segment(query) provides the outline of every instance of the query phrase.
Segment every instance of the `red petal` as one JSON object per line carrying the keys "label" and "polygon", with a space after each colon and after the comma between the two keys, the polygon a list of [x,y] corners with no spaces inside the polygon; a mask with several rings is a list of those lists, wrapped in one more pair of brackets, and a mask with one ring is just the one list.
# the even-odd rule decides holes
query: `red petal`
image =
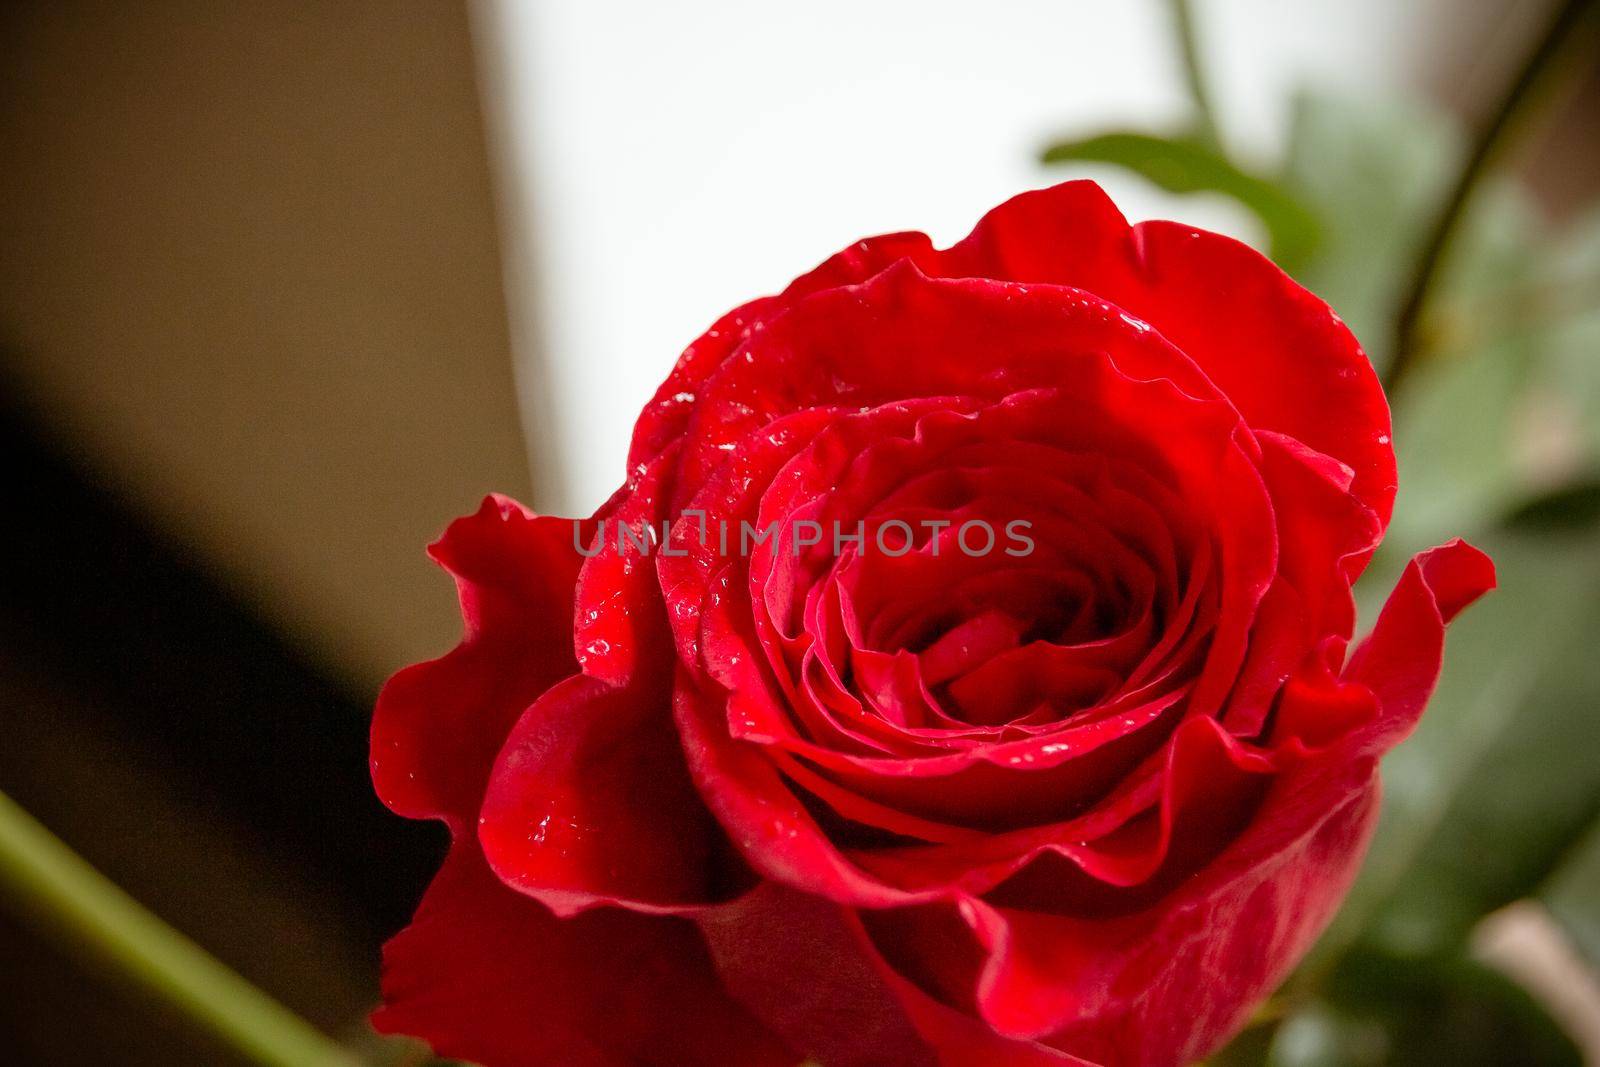
{"label": "red petal", "polygon": [[1280,432],[1346,464],[1354,472],[1354,492],[1386,524],[1397,484],[1388,406],[1370,362],[1336,313],[1257,252],[1230,238],[1169,222],[1147,222],[1131,228],[1104,192],[1091,181],[1075,181],[1020,195],[990,211],[967,239],[943,253],[933,272],[1075,286],[1108,300],[1148,323],[1191,358],[1236,406],[1252,428]]}
{"label": "red petal", "polygon": [[501,879],[565,916],[599,904],[619,904],[645,911],[689,909],[716,895],[714,853],[720,834],[690,782],[673,726],[667,692],[617,688],[585,676],[574,676],[553,688],[528,709],[506,743],[484,797],[478,832],[488,863]]}
{"label": "red petal", "polygon": [[513,722],[542,691],[578,669],[571,650],[573,588],[581,558],[574,548],[572,520],[534,516],[515,501],[493,495],[475,514],[455,521],[429,551],[456,579],[466,631],[460,646],[442,658],[406,668],[392,677],[380,692],[371,730],[371,771],[378,794],[394,811],[412,818],[443,818],[457,826],[474,820],[490,768]]}
{"label": "red petal", "polygon": [[1306,950],[1328,921],[1358,868],[1375,817],[1377,792],[1371,761],[1334,758],[1284,776],[1262,806],[1249,830],[1218,858],[1143,911],[1120,917],[1076,919],[970,901],[962,912],[989,954],[977,992],[980,1011],[999,1031],[1017,1036],[1047,1035],[1048,1043],[1093,1061],[1177,1066],[1197,1061],[1228,1039]]}
{"label": "red petal", "polygon": [[829,1067],[934,1067],[940,1062],[900,1010],[898,1002],[863,952],[853,913],[819,898],[768,883],[739,901],[697,915],[719,972],[731,993],[792,1046]]}
{"label": "red petal", "polygon": [[733,905],[704,913],[700,919],[718,969],[730,991],[792,1045],[829,1067],[1091,1067],[1095,1066],[1039,1044],[1003,1038],[978,1019],[936,1001],[896,972],[880,955],[856,913],[803,893],[769,885]]}
{"label": "red petal", "polygon": [[780,295],[756,299],[726,314],[683,352],[674,368],[637,419],[629,460],[630,471],[651,461],[682,433],[699,399],[697,390],[743,340],[803,297],[814,292],[863,281],[901,259],[922,259],[934,254],[930,240],[920,233],[897,233],[866,239],[832,256],[810,272],[794,280]]}
{"label": "red petal", "polygon": [[877,907],[914,902],[919,898],[896,891],[861,871],[842,854],[795,796],[760,745],[727,737],[725,696],[710,697],[700,692],[693,681],[681,672],[674,696],[674,712],[693,778],[703,798],[749,864],[767,878],[788,884],[805,886],[834,900]]}
{"label": "red petal", "polygon": [[798,1059],[722,991],[698,932],[687,920],[603,908],[566,921],[495,880],[469,837],[458,840],[409,927],[385,946],[382,984],[385,1004],[371,1019],[379,1032],[412,1034],[429,1042],[438,1054],[496,1067],[636,1067],[644,1063],[690,1067],[791,1067]]}
{"label": "red petal", "polygon": [[1454,616],[1495,585],[1494,563],[1483,553],[1459,538],[1419,554],[1410,562],[1382,610],[1371,634],[1356,648],[1344,672],[1344,678],[1367,686],[1379,701],[1380,717],[1367,732],[1367,750],[1382,754],[1410,733],[1416,724],[1437,681],[1442,661],[1445,626]]}
{"label": "red petal", "polygon": [[701,905],[719,893],[718,883],[743,881],[719,871],[721,835],[691,782],[671,718],[672,640],[652,559],[618,536],[618,524],[657,529],[663,480],[677,454],[675,443],[635,479],[631,491],[617,500],[596,555],[586,561],[577,582],[575,652],[583,670],[545,693],[523,714],[506,740],[489,782],[477,829],[489,865],[504,880],[565,916],[602,903],[648,911],[677,911]]}

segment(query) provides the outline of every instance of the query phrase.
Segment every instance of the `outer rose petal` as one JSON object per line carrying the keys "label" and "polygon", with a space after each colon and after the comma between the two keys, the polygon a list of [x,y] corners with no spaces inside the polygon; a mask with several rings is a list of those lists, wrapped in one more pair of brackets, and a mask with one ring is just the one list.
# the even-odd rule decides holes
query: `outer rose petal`
{"label": "outer rose petal", "polygon": [[685,430],[689,414],[703,403],[702,386],[745,338],[773,321],[809,294],[866,280],[902,258],[930,275],[1072,286],[1110,302],[1151,325],[1199,365],[1255,429],[1279,432],[1343,462],[1354,471],[1354,493],[1387,524],[1397,480],[1388,406],[1370,363],[1338,316],[1259,253],[1230,238],[1168,222],[1149,222],[1131,227],[1095,182],[1074,181],[1019,195],[990,211],[967,238],[948,249],[936,251],[922,233],[891,234],[858,242],[795,281],[781,294],[752,302],[728,314],[690,347],[639,419],[630,465],[648,461]]}
{"label": "outer rose petal", "polygon": [[901,976],[886,969],[885,980],[900,999],[908,1016],[924,1039],[937,1051],[941,1067],[1099,1067],[1089,1061],[1040,1043],[1008,1040],[995,1033],[986,1023],[936,1000]]}
{"label": "outer rose petal", "polygon": [[1453,617],[1496,584],[1493,562],[1483,553],[1459,538],[1414,557],[1383,608],[1371,634],[1358,646],[1344,672],[1345,679],[1366,685],[1378,699],[1382,715],[1366,737],[1369,750],[1382,753],[1412,732],[1435,685],[1442,662],[1445,627]]}
{"label": "outer rose petal", "polygon": [[556,686],[531,706],[511,734],[490,782],[477,832],[492,869],[506,882],[566,916],[601,903],[667,912],[697,905],[713,895],[711,850],[719,833],[691,785],[673,729],[668,691],[620,689],[579,674]]}
{"label": "outer rose petal", "polygon": [[1150,324],[1194,360],[1233,402],[1251,428],[1280,432],[1345,463],[1354,471],[1354,493],[1386,523],[1395,497],[1396,475],[1388,406],[1371,364],[1338,316],[1259,253],[1232,239],[1169,222],[1148,222],[1132,227],[1093,181],[1075,181],[1020,195],[988,212],[968,238],[944,252],[934,270],[940,273],[1076,286],[1104,298]]}
{"label": "outer rose petal", "polygon": [[777,768],[757,746],[727,741],[725,700],[706,696],[686,673],[681,670],[674,694],[674,714],[692,777],[721,824],[743,834],[758,826],[766,836],[759,850],[748,852],[754,838],[744,842],[748,859],[767,879],[814,886],[832,898],[876,907],[915,903],[935,894],[912,895],[881,883],[850,862],[826,836],[781,777]]}
{"label": "outer rose petal", "polygon": [[793,1045],[830,1067],[1095,1067],[1084,1061],[1033,1042],[1021,1042],[1002,1037],[980,1021],[937,1002],[895,973],[875,950],[856,913],[816,897],[769,883],[735,904],[702,913],[699,918],[720,974],[731,993]]}
{"label": "outer rose petal", "polygon": [[1234,1034],[1321,932],[1355,875],[1376,815],[1377,784],[1369,763],[1364,774],[1286,781],[1263,808],[1259,822],[1211,867],[1145,912],[1121,919],[1078,920],[1015,911],[973,901],[965,914],[991,954],[980,984],[980,1011],[998,1030],[1020,1036],[1048,1033],[1047,1042],[1090,1060],[1127,1067],[1179,1067],[1202,1058]]}
{"label": "outer rose petal", "polygon": [[[564,921],[496,879],[486,865],[473,832],[490,767],[523,710],[584,687],[621,692],[578,674],[573,648],[573,603],[579,563],[570,520],[534,516],[509,499],[491,496],[477,513],[453,523],[431,554],[457,578],[466,630],[462,643],[444,658],[402,670],[385,685],[374,716],[371,767],[380,796],[401,815],[446,820],[456,842],[411,925],[385,947],[384,1005],[372,1019],[380,1030],[422,1036],[440,1051],[501,1067],[615,1067],[744,1064],[792,1066],[796,1059],[720,990],[697,930],[685,920],[606,909]],[[544,740],[574,757],[590,753],[605,738],[585,729]],[[662,691],[659,718],[669,755],[678,759]]]}
{"label": "outer rose petal", "polygon": [[516,718],[540,693],[577,669],[571,648],[572,597],[580,559],[571,547],[571,520],[535,516],[510,498],[490,496],[476,513],[453,522],[429,553],[456,578],[466,632],[459,646],[442,658],[408,667],[390,678],[380,694],[372,722],[370,768],[378,794],[395,812],[413,818],[443,818],[455,828],[475,818],[491,766]]}
{"label": "outer rose petal", "polygon": [[656,457],[681,435],[699,399],[698,389],[744,339],[807,295],[818,291],[862,282],[903,258],[918,262],[935,255],[930,239],[919,233],[893,233],[863,240],[836,254],[792,282],[780,294],[751,301],[723,316],[682,353],[672,371],[645,407],[636,423],[629,458],[629,468],[635,469]]}
{"label": "outer rose petal", "polygon": [[378,1031],[420,1036],[440,1054],[498,1067],[688,1067],[791,1067],[798,1060],[722,991],[699,934],[687,920],[604,909],[563,920],[494,879],[469,836],[460,837],[410,925],[384,948],[383,1005],[371,1019]]}
{"label": "outer rose petal", "polygon": [[[633,490],[617,498],[598,553],[584,562],[577,582],[573,644],[584,673],[571,675],[538,698],[509,730],[483,797],[477,831],[489,866],[507,883],[566,915],[597,905],[618,904],[644,911],[676,911],[700,905],[717,894],[720,866],[712,861],[721,833],[692,786],[671,719],[671,641],[652,559],[616,549],[618,522],[635,529],[653,522],[662,473],[675,455],[675,447],[641,473]],[[567,553],[577,559],[569,527]]]}

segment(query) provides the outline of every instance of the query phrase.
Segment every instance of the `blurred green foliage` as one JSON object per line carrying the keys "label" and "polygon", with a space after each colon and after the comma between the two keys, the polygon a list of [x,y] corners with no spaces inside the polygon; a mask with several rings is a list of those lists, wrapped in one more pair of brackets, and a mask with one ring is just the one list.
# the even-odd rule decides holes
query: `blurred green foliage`
{"label": "blurred green foliage", "polygon": [[1044,152],[1045,163],[1087,162],[1112,164],[1131,170],[1165,190],[1174,193],[1216,192],[1227,195],[1249,209],[1261,222],[1269,235],[1269,254],[1288,271],[1306,264],[1316,249],[1319,239],[1318,217],[1285,184],[1246,172],[1206,141],[1185,137],[1160,137],[1132,131],[1113,131],[1081,139],[1055,143]]}

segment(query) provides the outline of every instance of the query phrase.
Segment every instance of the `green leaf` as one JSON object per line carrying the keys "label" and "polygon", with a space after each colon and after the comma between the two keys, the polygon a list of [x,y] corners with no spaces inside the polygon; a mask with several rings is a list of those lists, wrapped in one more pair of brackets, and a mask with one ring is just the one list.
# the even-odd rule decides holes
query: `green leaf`
{"label": "green leaf", "polygon": [[[1381,371],[1389,360],[1396,315],[1430,221],[1462,156],[1461,137],[1452,120],[1421,107],[1304,93],[1295,102],[1282,183],[1324,221],[1324,235],[1316,253],[1296,276],[1338,311]],[[1545,229],[1531,200],[1510,181],[1488,181],[1473,202],[1454,242],[1427,319],[1435,346],[1454,352],[1478,347],[1503,333],[1507,296],[1530,284],[1539,265],[1551,259]]]}
{"label": "green leaf", "polygon": [[[1436,354],[1418,367],[1394,414],[1400,493],[1383,552],[1400,560],[1451,535],[1479,536],[1505,519],[1515,528],[1558,525],[1575,529],[1596,513],[1593,484],[1600,467],[1600,323],[1600,284],[1587,284],[1600,274],[1600,219],[1558,239],[1548,237],[1523,197],[1504,187],[1486,192],[1442,284],[1445,293],[1433,314]],[[1587,303],[1573,295],[1585,291],[1594,294]]]}
{"label": "green leaf", "polygon": [[1273,1067],[1375,1067],[1386,1063],[1390,1047],[1389,1020],[1342,1011],[1329,1004],[1319,1002],[1299,1011],[1283,1021],[1275,1033],[1259,1063]]}
{"label": "green leaf", "polygon": [[[1391,566],[1449,535],[1479,535],[1500,517],[1600,468],[1600,297],[1600,211],[1554,235],[1529,198],[1511,182],[1489,182],[1472,202],[1424,320],[1430,348],[1397,405],[1394,435],[1400,458],[1400,494],[1384,551]],[[1452,124],[1423,110],[1307,95],[1297,102],[1284,182],[1327,223],[1323,243],[1298,277],[1338,309],[1381,369],[1387,362],[1400,281],[1411,271],[1423,229],[1460,152]]]}
{"label": "green leaf", "polygon": [[1600,522],[1600,476],[1588,476],[1522,502],[1505,517],[1504,526],[1514,530],[1539,531],[1579,531]]}
{"label": "green leaf", "polygon": [[1516,429],[1515,399],[1522,391],[1521,349],[1516,342],[1504,341],[1471,348],[1419,365],[1394,416],[1394,436],[1397,447],[1400,493],[1386,541],[1387,551],[1405,558],[1447,536],[1474,536],[1526,495],[1509,447]]}
{"label": "green leaf", "polygon": [[1042,154],[1043,163],[1108,163],[1130,170],[1169,192],[1180,194],[1215,192],[1231,197],[1253,212],[1263,224],[1269,236],[1269,255],[1286,270],[1294,271],[1316,251],[1321,229],[1316,214],[1278,182],[1242,170],[1209,144],[1191,138],[1158,136],[1130,131],[1112,131],[1082,139],[1061,141],[1047,148]]}
{"label": "green leaf", "polygon": [[1540,891],[1539,897],[1551,916],[1565,933],[1571,946],[1585,959],[1591,969],[1600,971],[1600,822],[1597,822],[1569,854]]}
{"label": "green leaf", "polygon": [[1282,180],[1285,187],[1320,216],[1325,228],[1315,256],[1295,272],[1298,279],[1337,310],[1379,368],[1386,367],[1403,278],[1409,275],[1434,203],[1443,192],[1460,151],[1454,129],[1426,111],[1393,103],[1303,93],[1295,101]]}
{"label": "green leaf", "polygon": [[1581,1067],[1583,1055],[1561,1028],[1527,992],[1501,973],[1460,954],[1422,960],[1399,959],[1372,952],[1352,956],[1322,1000],[1293,1015],[1280,1027],[1265,1060],[1266,1067],[1405,1067],[1417,1064],[1447,1063],[1461,1067],[1497,1067],[1513,1063],[1523,1067]]}
{"label": "green leaf", "polygon": [[1204,1067],[1258,1067],[1265,1062],[1280,1026],[1278,1019],[1269,1022],[1254,1024],[1235,1037],[1226,1047],[1214,1054],[1204,1062]]}
{"label": "green leaf", "polygon": [[[1600,284],[1600,209],[1553,234],[1530,197],[1513,182],[1487,181],[1464,220],[1423,323],[1429,354],[1397,410],[1395,439],[1402,452],[1401,490],[1391,542],[1406,553],[1440,536],[1473,531],[1494,516],[1600,466]],[[1461,152],[1454,124],[1421,108],[1305,94],[1297,100],[1282,183],[1324,219],[1323,241],[1296,277],[1338,310],[1381,371],[1388,363],[1401,282],[1413,269],[1420,239]]]}
{"label": "green leaf", "polygon": [[1538,338],[1537,360],[1530,376],[1530,396],[1539,409],[1535,456],[1551,469],[1542,472],[1548,481],[1568,480],[1579,472],[1600,469],[1600,344],[1600,211],[1599,207],[1567,228],[1549,246],[1525,285],[1502,297],[1508,317]]}

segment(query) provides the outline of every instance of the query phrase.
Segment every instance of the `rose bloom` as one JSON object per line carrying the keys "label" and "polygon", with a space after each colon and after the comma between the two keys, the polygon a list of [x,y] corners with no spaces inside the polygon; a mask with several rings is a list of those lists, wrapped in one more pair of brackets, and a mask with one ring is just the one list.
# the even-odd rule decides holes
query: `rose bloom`
{"label": "rose bloom", "polygon": [[[637,422],[625,485],[580,529],[497,496],[450,527],[431,553],[456,578],[467,632],[448,656],[398,672],[382,691],[373,725],[371,769],[381,798],[399,814],[446,821],[454,844],[412,925],[387,946],[378,1026],[491,1067],[681,1065],[1177,1065],[1205,1056],[1235,1032],[1322,930],[1355,874],[1378,808],[1377,759],[1412,729],[1437,679],[1446,622],[1494,583],[1489,559],[1457,540],[1409,564],[1367,638],[1355,645],[1352,585],[1381,539],[1397,486],[1386,399],[1357,342],[1330,309],[1242,243],[1165,221],[1130,227],[1096,185],[1077,181],[1012,199],[945,251],[914,233],[856,243],[786,288],[730,312],[688,348]],[[765,541],[743,554],[686,531],[804,522],[869,534],[859,543]],[[980,520],[998,531],[1025,521],[1031,553],[961,551],[958,528]],[[600,525],[675,523],[673,554],[620,550]],[[884,553],[871,534],[896,521],[913,530],[910,545]]]}

